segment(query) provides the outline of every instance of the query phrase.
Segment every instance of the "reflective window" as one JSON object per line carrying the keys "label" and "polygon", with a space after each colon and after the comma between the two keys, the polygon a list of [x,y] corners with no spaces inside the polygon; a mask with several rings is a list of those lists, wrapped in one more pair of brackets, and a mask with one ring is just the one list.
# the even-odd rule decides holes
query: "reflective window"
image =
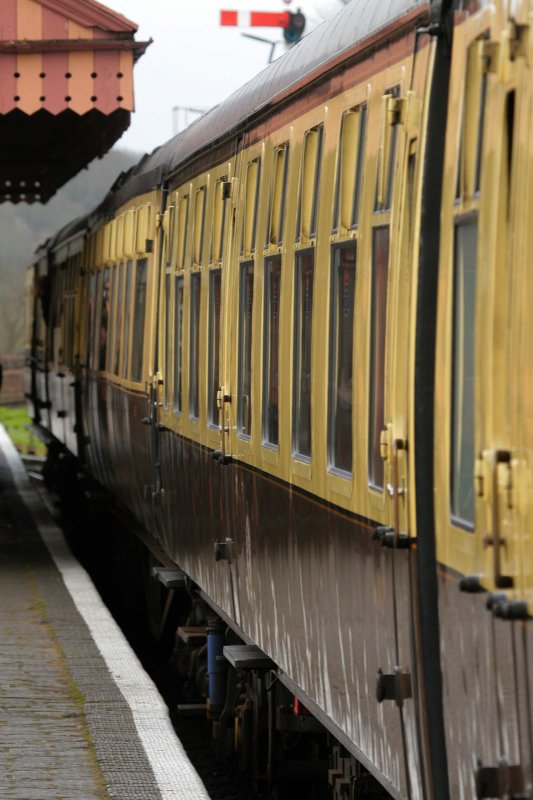
{"label": "reflective window", "polygon": [[304,138],[302,168],[297,223],[297,235],[302,242],[316,235],[320,187],[323,135],[323,124],[307,131]]}
{"label": "reflective window", "polygon": [[261,159],[257,158],[249,163],[247,168],[244,201],[241,252],[249,256],[255,251],[256,241],[256,232],[258,213],[261,173]]}
{"label": "reflective window", "polygon": [[254,263],[241,264],[240,279],[239,328],[238,392],[237,421],[237,430],[240,435],[247,437],[251,436],[252,413],[251,400],[252,376],[252,336]]}
{"label": "reflective window", "polygon": [[356,246],[338,247],[333,250],[330,311],[330,336],[328,398],[328,454],[329,466],[347,473],[352,472],[352,379],[356,261]]}
{"label": "reflective window", "polygon": [[112,268],[111,289],[111,315],[109,323],[109,345],[107,349],[106,364],[106,369],[108,372],[112,372],[113,362],[113,356],[115,344],[115,322],[117,311],[117,293],[118,268],[116,265]]}
{"label": "reflective window", "polygon": [[343,113],[339,144],[333,222],[333,231],[343,234],[358,226],[360,201],[364,160],[364,151],[366,136],[366,105],[362,105]]}
{"label": "reflective window", "polygon": [[122,377],[126,379],[128,372],[129,350],[130,328],[131,306],[133,262],[129,260],[126,267],[126,283],[124,301],[124,328],[122,354]]}
{"label": "reflective window", "polygon": [[369,481],[372,486],[379,489],[383,489],[384,467],[380,449],[380,438],[384,425],[385,364],[388,281],[389,243],[389,226],[375,227],[373,233],[371,306],[370,382],[369,411]]}
{"label": "reflective window", "polygon": [[132,358],[131,367],[131,380],[138,382],[142,379],[144,333],[146,309],[147,267],[147,259],[142,259],[137,262],[136,269],[135,298],[133,324]]}
{"label": "reflective window", "polygon": [[114,347],[114,353],[112,353],[113,363],[113,371],[115,375],[119,375],[120,355],[121,330],[122,318],[122,313],[124,293],[124,263],[121,261],[119,268],[118,287],[115,324]]}
{"label": "reflective window", "polygon": [[110,312],[111,293],[110,292],[110,268],[105,267],[103,274],[100,322],[99,343],[99,356],[98,367],[100,371],[106,370],[107,352],[108,328]]}
{"label": "reflective window", "polygon": [[198,419],[200,414],[199,403],[199,376],[200,318],[201,280],[201,273],[195,273],[191,275],[190,290],[190,347],[189,370],[189,415],[191,418]]}
{"label": "reflective window", "polygon": [[273,159],[272,180],[269,203],[269,223],[267,231],[267,238],[266,245],[277,245],[281,244],[283,240],[285,216],[286,193],[289,158],[289,145],[287,143],[275,149]]}
{"label": "reflective window", "polygon": [[226,220],[226,211],[227,199],[224,195],[227,181],[227,176],[225,176],[217,181],[215,188],[214,206],[212,232],[211,251],[210,262],[221,262],[223,255],[225,226]]}
{"label": "reflective window", "polygon": [[[398,137],[398,124],[391,124],[389,116],[389,107],[385,101],[382,106],[381,135],[381,140],[378,161],[378,173],[376,191],[375,210],[381,212],[391,209]],[[389,102],[399,97],[399,86],[388,90],[384,96]]]}
{"label": "reflective window", "polygon": [[92,368],[92,345],[94,333],[95,319],[96,291],[97,273],[91,273],[89,280],[89,295],[86,336],[86,364],[88,368]]}
{"label": "reflective window", "polygon": [[281,270],[281,256],[277,256],[266,261],[265,266],[265,293],[263,363],[264,372],[263,379],[263,441],[268,444],[278,446],[278,410],[279,353],[280,309]]}
{"label": "reflective window", "polygon": [[174,394],[173,409],[174,413],[182,413],[183,404],[182,394],[183,380],[183,309],[184,305],[183,278],[180,277],[175,280],[175,300],[174,323],[174,339],[175,353],[174,370],[173,374],[174,378]]}
{"label": "reflective window", "polygon": [[451,478],[451,510],[453,518],[467,528],[473,530],[475,517],[474,472],[474,375],[475,353],[477,219],[457,223],[455,230],[455,251],[453,304],[452,393]]}
{"label": "reflective window", "polygon": [[96,274],[96,286],[95,309],[93,324],[92,358],[92,365],[95,369],[99,369],[100,357],[100,351],[101,329],[100,325],[102,309],[102,296],[103,274],[101,271]]}
{"label": "reflective window", "polygon": [[217,401],[217,395],[220,385],[220,333],[221,311],[221,281],[222,275],[220,270],[210,271],[209,282],[209,357],[208,380],[208,421],[211,426],[219,425],[219,415]]}
{"label": "reflective window", "polygon": [[170,354],[171,332],[171,276],[168,272],[165,277],[164,312],[165,310],[164,325],[164,400],[165,408],[168,410],[170,398]]}
{"label": "reflective window", "polygon": [[294,321],[294,362],[293,385],[293,454],[310,460],[311,454],[311,411],[312,321],[313,299],[314,251],[308,251],[296,255],[296,275]]}

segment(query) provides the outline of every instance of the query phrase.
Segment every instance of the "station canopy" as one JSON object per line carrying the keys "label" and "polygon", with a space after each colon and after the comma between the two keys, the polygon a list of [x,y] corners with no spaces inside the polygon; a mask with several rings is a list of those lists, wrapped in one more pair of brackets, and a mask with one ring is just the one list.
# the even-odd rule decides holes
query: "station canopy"
{"label": "station canopy", "polygon": [[0,0],[0,201],[46,202],[55,191],[93,159],[104,155],[127,128],[134,108],[133,89],[133,64],[144,52],[150,42],[135,42],[134,37],[137,25],[93,0]]}

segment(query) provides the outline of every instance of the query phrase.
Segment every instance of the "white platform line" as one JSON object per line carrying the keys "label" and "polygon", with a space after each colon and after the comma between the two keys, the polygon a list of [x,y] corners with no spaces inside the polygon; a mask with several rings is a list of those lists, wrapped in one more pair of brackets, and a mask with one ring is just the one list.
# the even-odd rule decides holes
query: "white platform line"
{"label": "white platform line", "polygon": [[112,677],[131,710],[134,722],[162,796],[163,800],[209,800],[209,794],[191,763],[173,729],[166,706],[153,682],[147,674],[100,597],[87,573],[74,557],[64,539],[62,532],[54,522],[30,482],[18,454],[4,428],[0,424],[0,447],[4,452],[21,498],[30,512],[74,602],[107,666]]}

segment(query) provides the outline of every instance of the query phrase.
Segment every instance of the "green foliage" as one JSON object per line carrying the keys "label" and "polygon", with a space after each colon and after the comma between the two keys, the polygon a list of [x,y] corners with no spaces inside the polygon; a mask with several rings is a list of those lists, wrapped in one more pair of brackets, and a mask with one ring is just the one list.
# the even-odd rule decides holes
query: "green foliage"
{"label": "green foliage", "polygon": [[46,450],[45,446],[29,428],[31,421],[25,409],[18,407],[14,407],[0,406],[0,424],[3,425],[16,448],[21,453],[42,456],[46,455]]}
{"label": "green foliage", "polygon": [[0,203],[0,239],[2,246],[0,253],[0,353],[15,354],[22,352],[23,338],[23,292],[25,268],[31,263],[36,248],[70,221],[94,209],[101,201],[119,174],[138,162],[140,154],[127,151],[113,150],[102,159],[93,161],[89,166],[69,182],[44,206],[36,203],[32,205]]}

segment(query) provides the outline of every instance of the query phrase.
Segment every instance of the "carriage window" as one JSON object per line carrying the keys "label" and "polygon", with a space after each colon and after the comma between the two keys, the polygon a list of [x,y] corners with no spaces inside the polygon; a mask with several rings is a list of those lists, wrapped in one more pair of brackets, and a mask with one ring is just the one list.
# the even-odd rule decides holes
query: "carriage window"
{"label": "carriage window", "polygon": [[480,190],[481,174],[481,167],[483,144],[483,137],[485,110],[487,87],[487,75],[483,74],[481,81],[480,92],[480,96],[478,116],[478,130],[476,146],[476,160],[474,186],[474,191],[478,194]]}
{"label": "carriage window", "polygon": [[333,254],[330,311],[330,340],[328,394],[329,411],[328,416],[328,454],[329,466],[346,473],[352,472],[352,373],[354,312],[356,264],[356,246],[334,248]]}
{"label": "carriage window", "polygon": [[[101,271],[97,273],[94,323],[92,349],[94,369],[99,369],[100,357],[101,322],[102,306],[102,294],[103,272]],[[55,311],[55,318],[57,321],[60,312],[57,308]],[[60,277],[61,285],[63,278],[63,273]],[[58,324],[56,321],[54,327]]]}
{"label": "carriage window", "polygon": [[381,212],[391,209],[398,136],[398,125],[391,122],[391,115],[394,116],[390,105],[399,97],[399,87],[393,87],[382,97],[381,137],[378,155],[378,169],[376,193],[375,210]]}
{"label": "carriage window", "polygon": [[314,265],[314,251],[308,251],[296,255],[296,273],[294,323],[294,338],[293,407],[292,423],[293,427],[293,454],[306,460],[310,460],[311,454],[311,364],[313,289]]}
{"label": "carriage window", "polygon": [[210,262],[221,262],[223,255],[224,239],[224,235],[226,215],[226,199],[224,195],[225,185],[227,182],[227,177],[222,177],[216,184],[214,202],[214,216],[212,232],[212,248]]}
{"label": "carriage window", "polygon": [[122,356],[122,378],[126,378],[128,373],[129,349],[130,327],[131,303],[133,262],[128,260],[126,268],[126,285],[124,299],[124,322]]}
{"label": "carriage window", "polygon": [[241,253],[249,256],[255,251],[256,241],[256,231],[258,211],[260,184],[261,162],[260,157],[249,163],[247,170],[244,203],[244,218],[242,232],[242,236]]}
{"label": "carriage window", "polygon": [[165,260],[166,266],[170,266],[171,263],[175,245],[176,225],[176,208],[174,203],[168,207],[168,225],[166,235],[167,244],[166,247],[166,258]]}
{"label": "carriage window", "polygon": [[106,366],[106,370],[111,373],[113,364],[113,355],[115,344],[115,320],[117,312],[117,290],[118,268],[115,264],[112,269],[111,288],[111,314],[109,322],[109,345],[107,349]]}
{"label": "carriage window", "polygon": [[194,247],[193,262],[196,266],[202,263],[203,253],[203,238],[205,218],[205,212],[206,186],[199,189],[196,193],[195,198],[194,231]]}
{"label": "carriage window", "polygon": [[455,230],[454,286],[453,291],[452,398],[451,445],[451,511],[453,519],[467,529],[473,530],[475,518],[474,471],[474,372],[475,350],[477,220],[471,219],[457,224]]}
{"label": "carriage window", "polygon": [[269,227],[266,245],[278,245],[282,243],[285,212],[287,178],[288,174],[289,150],[289,145],[287,143],[275,149],[269,215]]}
{"label": "carriage window", "polygon": [[338,157],[333,230],[345,235],[351,228],[357,227],[359,219],[359,210],[362,181],[363,160],[366,131],[366,105],[362,105],[343,114]]}
{"label": "carriage window", "polygon": [[115,323],[114,346],[114,353],[111,354],[114,360],[113,371],[115,375],[119,375],[120,355],[120,346],[121,332],[123,299],[124,295],[124,263],[121,261],[119,268],[117,300],[117,306]]}
{"label": "carriage window", "polygon": [[483,58],[485,35],[471,44],[468,50],[464,83],[464,92],[462,118],[460,136],[456,193],[456,200],[460,201],[464,199],[471,198],[478,193],[480,189],[484,124],[487,84],[487,76],[483,71]]}
{"label": "carriage window", "polygon": [[380,450],[380,438],[384,423],[385,359],[388,281],[389,241],[389,226],[375,227],[373,233],[371,308],[370,378],[369,415],[369,432],[368,475],[370,485],[378,489],[383,489],[384,467]]}
{"label": "carriage window", "polygon": [[306,132],[304,142],[299,204],[298,211],[297,230],[300,241],[305,242],[316,235],[321,169],[323,133],[323,124]]}
{"label": "carriage window", "polygon": [[164,320],[164,401],[165,409],[168,409],[170,398],[170,351],[171,329],[171,275],[166,272],[165,279],[164,307],[165,311]]}
{"label": "carriage window", "polygon": [[133,322],[132,358],[131,367],[131,379],[137,382],[141,381],[142,377],[144,332],[146,308],[147,266],[147,259],[142,259],[137,262],[136,268],[135,299]]}
{"label": "carriage window", "polygon": [[200,310],[201,288],[201,273],[195,273],[191,275],[190,290],[190,338],[189,381],[189,416],[193,419],[198,419],[200,411],[199,406],[199,370],[200,366],[199,359],[200,337]]}
{"label": "carriage window", "polygon": [[183,362],[183,305],[184,301],[183,282],[183,277],[177,277],[175,283],[175,299],[174,322],[174,341],[175,351],[174,374],[174,400],[173,409],[174,413],[182,413],[182,394]]}
{"label": "carriage window", "polygon": [[99,335],[99,360],[98,367],[100,371],[105,370],[107,358],[107,339],[110,310],[110,269],[106,267],[103,273],[102,295],[101,302],[100,330]]}
{"label": "carriage window", "polygon": [[176,261],[178,269],[183,269],[185,264],[188,222],[188,203],[189,199],[188,195],[184,195],[179,202],[178,213],[177,242],[177,254]]}
{"label": "carriage window", "polygon": [[220,384],[220,333],[221,311],[221,270],[212,270],[209,277],[209,358],[208,381],[208,421],[211,426],[219,426],[219,416],[217,402],[217,395]]}
{"label": "carriage window", "polygon": [[92,368],[93,364],[92,353],[92,346],[94,333],[95,321],[96,289],[97,277],[97,273],[91,273],[89,280],[89,308],[87,317],[86,342],[86,363],[88,368]]}
{"label": "carriage window", "polygon": [[241,264],[240,277],[239,331],[238,391],[237,430],[240,435],[249,438],[251,434],[252,411],[251,402],[252,372],[252,333],[254,263]]}
{"label": "carriage window", "polygon": [[367,105],[362,105],[359,110],[359,127],[358,146],[356,169],[356,174],[354,190],[351,225],[353,229],[359,225],[359,218],[361,198],[362,182],[364,163],[364,156],[366,139],[367,121]]}
{"label": "carriage window", "polygon": [[263,442],[274,446],[278,446],[278,413],[279,391],[278,387],[279,375],[279,347],[281,268],[281,256],[277,256],[266,261],[265,268],[265,291],[263,365],[264,372],[263,381]]}

